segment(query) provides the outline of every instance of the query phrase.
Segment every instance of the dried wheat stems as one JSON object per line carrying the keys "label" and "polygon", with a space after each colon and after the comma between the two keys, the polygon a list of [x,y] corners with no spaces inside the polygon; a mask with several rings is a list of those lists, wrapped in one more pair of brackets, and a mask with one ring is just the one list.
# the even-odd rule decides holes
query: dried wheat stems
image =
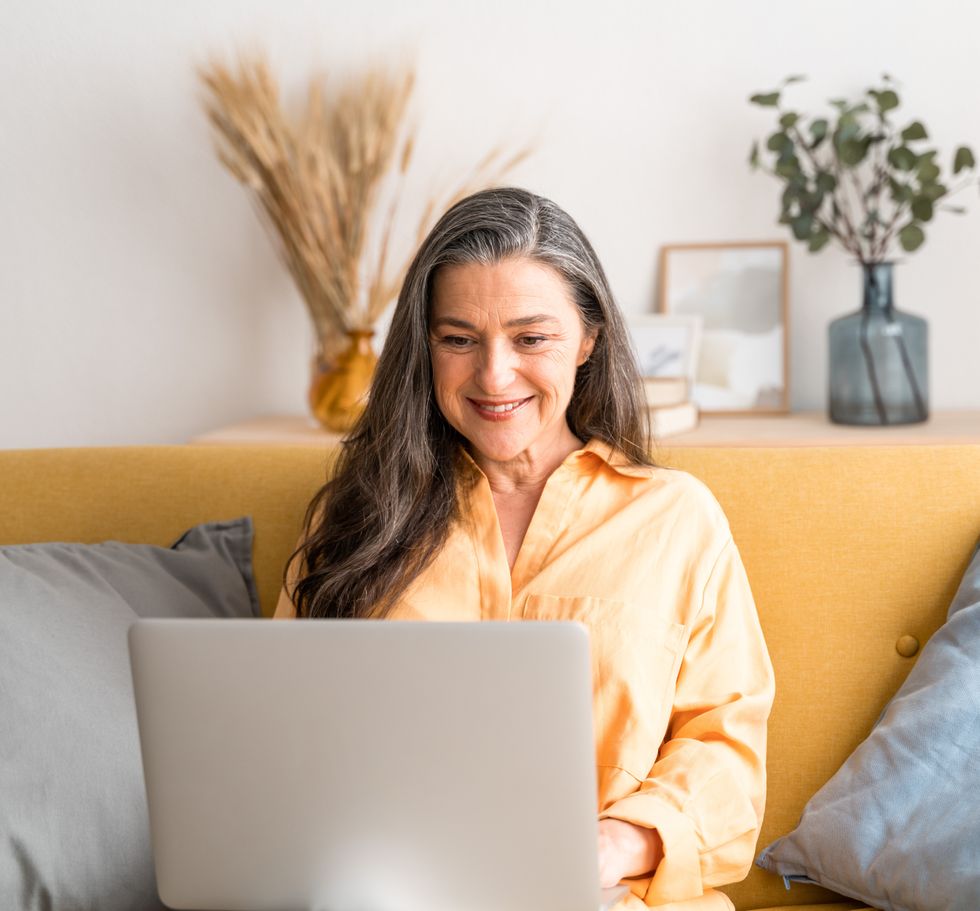
{"label": "dried wheat stems", "polygon": [[[310,79],[305,107],[298,117],[288,118],[281,105],[278,86],[264,55],[240,56],[236,70],[215,59],[198,71],[206,92],[204,107],[213,129],[217,155],[227,170],[249,190],[276,242],[277,250],[303,297],[321,344],[329,350],[350,331],[371,328],[398,294],[414,249],[445,209],[476,190],[495,184],[531,152],[527,147],[503,160],[501,148],[494,148],[453,191],[431,195],[418,224],[412,249],[393,269],[391,263],[401,187],[412,162],[417,130],[404,122],[416,78],[410,65],[394,71],[374,66],[327,96],[322,75]],[[395,181],[396,189],[383,217],[378,216],[380,190],[386,181]]]}

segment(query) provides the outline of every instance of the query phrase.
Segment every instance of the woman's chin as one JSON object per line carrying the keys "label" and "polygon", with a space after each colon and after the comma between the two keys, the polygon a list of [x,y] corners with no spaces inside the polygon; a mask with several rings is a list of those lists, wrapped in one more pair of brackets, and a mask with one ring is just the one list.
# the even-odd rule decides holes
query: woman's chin
{"label": "woman's chin", "polygon": [[506,463],[517,459],[527,448],[527,441],[513,439],[505,440],[492,438],[492,434],[475,434],[468,438],[474,457],[497,463]]}

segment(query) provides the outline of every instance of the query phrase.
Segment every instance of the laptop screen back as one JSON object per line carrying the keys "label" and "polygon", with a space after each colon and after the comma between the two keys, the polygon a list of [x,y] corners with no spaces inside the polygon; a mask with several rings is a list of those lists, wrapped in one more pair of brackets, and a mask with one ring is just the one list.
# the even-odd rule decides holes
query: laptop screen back
{"label": "laptop screen back", "polygon": [[599,906],[596,790],[588,636],[584,628],[574,623],[460,623],[228,620],[139,620],[129,634],[158,887],[163,901],[171,907],[236,911],[593,911]]}

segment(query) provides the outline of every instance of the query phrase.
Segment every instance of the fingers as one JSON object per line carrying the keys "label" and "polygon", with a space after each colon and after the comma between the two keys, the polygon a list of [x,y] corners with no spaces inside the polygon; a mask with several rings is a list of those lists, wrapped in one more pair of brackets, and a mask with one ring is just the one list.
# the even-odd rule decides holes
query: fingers
{"label": "fingers", "polygon": [[623,875],[621,854],[616,845],[614,839],[600,826],[599,839],[599,876],[601,888],[608,888],[618,884]]}

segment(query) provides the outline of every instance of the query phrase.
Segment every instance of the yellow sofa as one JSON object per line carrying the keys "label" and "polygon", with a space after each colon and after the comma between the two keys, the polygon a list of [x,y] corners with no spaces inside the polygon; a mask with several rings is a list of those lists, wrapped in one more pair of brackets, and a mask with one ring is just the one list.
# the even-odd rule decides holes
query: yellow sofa
{"label": "yellow sofa", "polygon": [[[777,697],[770,724],[768,807],[759,849],[794,827],[808,798],[830,777],[870,729],[880,711],[914,665],[909,636],[923,644],[941,624],[980,531],[980,446],[910,446],[906,447],[663,449],[658,461],[694,473],[711,487],[728,515],[752,585],[777,675]],[[279,589],[281,569],[298,536],[305,505],[327,475],[329,457],[317,448],[274,446],[229,447],[200,445],[0,451],[0,544],[63,540],[93,542],[110,539],[167,545],[191,524],[249,514],[255,521],[254,567],[264,613],[272,614]],[[754,868],[745,881],[725,888],[738,909],[782,909],[840,911],[865,907],[813,886],[795,885],[788,892],[779,878]]]}

